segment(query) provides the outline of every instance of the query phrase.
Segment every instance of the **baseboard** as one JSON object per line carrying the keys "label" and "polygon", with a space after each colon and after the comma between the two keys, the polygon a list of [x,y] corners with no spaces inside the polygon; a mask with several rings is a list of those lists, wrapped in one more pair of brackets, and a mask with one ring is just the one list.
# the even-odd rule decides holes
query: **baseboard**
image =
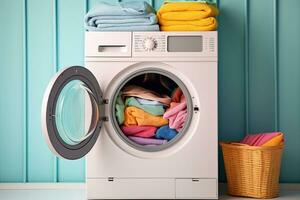
{"label": "baseboard", "polygon": [[[0,190],[50,190],[63,189],[74,190],[82,190],[86,189],[86,184],[84,183],[0,183]],[[284,191],[300,191],[300,183],[284,183],[280,184],[280,189]],[[226,183],[219,183],[219,187],[220,193],[224,193],[221,191],[226,191]]]}
{"label": "baseboard", "polygon": [[86,189],[86,184],[84,183],[0,183],[0,190],[58,190],[62,189],[66,190],[79,190]]}

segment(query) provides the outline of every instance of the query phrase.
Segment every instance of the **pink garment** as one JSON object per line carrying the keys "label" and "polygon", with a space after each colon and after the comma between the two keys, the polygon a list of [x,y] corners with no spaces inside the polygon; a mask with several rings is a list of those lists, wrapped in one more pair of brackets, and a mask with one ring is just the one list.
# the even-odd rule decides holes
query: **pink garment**
{"label": "pink garment", "polygon": [[155,136],[155,131],[156,133],[157,128],[153,126],[138,126],[132,125],[134,126],[121,126],[121,129],[125,135],[127,135],[141,137],[147,138]]}
{"label": "pink garment", "polygon": [[135,85],[128,85],[130,86],[126,86],[122,91],[122,95],[125,96],[130,96],[137,97],[149,100],[157,101],[162,103],[163,104],[167,106],[169,106],[170,102],[171,102],[171,98],[169,96],[165,95],[159,95],[159,94],[155,92]]}
{"label": "pink garment", "polygon": [[179,132],[183,127],[187,117],[187,106],[186,101],[184,95],[182,95],[180,101],[180,103],[175,102],[171,102],[170,107],[165,113],[162,117],[169,120],[169,126],[171,129],[175,129]]}
{"label": "pink garment", "polygon": [[241,142],[241,143],[250,145],[251,146],[261,146],[273,138],[283,133],[279,132],[274,132],[272,133],[266,133],[254,134],[250,134],[246,135],[244,139]]}

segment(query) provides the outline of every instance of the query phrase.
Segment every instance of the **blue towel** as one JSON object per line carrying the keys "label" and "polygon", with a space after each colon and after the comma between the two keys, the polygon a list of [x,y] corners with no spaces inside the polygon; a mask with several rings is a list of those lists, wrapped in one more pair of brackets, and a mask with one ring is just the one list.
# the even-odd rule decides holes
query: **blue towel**
{"label": "blue towel", "polygon": [[143,26],[122,26],[118,27],[118,26],[104,28],[88,27],[87,30],[90,31],[121,31],[159,31],[159,26],[157,25],[147,25]]}
{"label": "blue towel", "polygon": [[85,19],[85,26],[87,30],[92,31],[158,31],[159,27],[157,23],[157,18],[155,14],[155,10],[146,2],[142,1],[133,1],[131,2],[122,2],[115,4],[109,4],[104,2],[97,5],[86,14]]}
{"label": "blue towel", "polygon": [[166,125],[161,127],[156,131],[155,136],[156,138],[160,139],[164,139],[168,140],[168,141],[172,139],[177,135],[177,131],[175,129],[171,129],[168,125]]}

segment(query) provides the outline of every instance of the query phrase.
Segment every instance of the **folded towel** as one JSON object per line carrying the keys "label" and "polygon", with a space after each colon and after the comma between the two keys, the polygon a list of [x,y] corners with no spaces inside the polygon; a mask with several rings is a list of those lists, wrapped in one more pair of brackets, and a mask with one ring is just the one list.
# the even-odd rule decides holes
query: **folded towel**
{"label": "folded towel", "polygon": [[130,96],[142,98],[144,99],[157,101],[162,103],[167,106],[169,106],[170,102],[171,102],[171,98],[166,95],[160,95],[157,93],[153,91],[143,88],[139,86],[133,85],[128,85],[130,86],[126,86],[122,91],[122,95],[125,96]]}
{"label": "folded towel", "polygon": [[203,19],[199,20],[185,21],[163,21],[159,22],[161,23],[160,29],[163,31],[212,31],[217,29],[217,25],[218,25],[217,21],[214,17],[210,17],[208,18]]}
{"label": "folded towel", "polygon": [[198,20],[210,17],[216,17],[219,13],[217,8],[213,5],[205,3],[195,2],[176,2],[172,3],[164,3],[158,11],[157,14],[159,21],[164,20],[169,20],[174,21],[178,20],[181,21]]}
{"label": "folded towel", "polygon": [[90,31],[104,31],[102,32],[109,31],[158,31],[160,30],[158,25],[147,25],[143,26],[139,25],[141,26],[118,26],[103,28],[87,27],[87,30]]}
{"label": "folded towel", "polygon": [[262,146],[276,146],[280,145],[284,143],[284,136],[282,133],[280,134],[279,135],[274,137],[268,141],[261,145]]}
{"label": "folded towel", "polygon": [[125,135],[129,135],[139,137],[146,137],[144,138],[152,137],[154,136],[157,129],[156,127],[152,126],[137,126],[133,125],[135,126],[121,126],[121,129]]}
{"label": "folded towel", "polygon": [[156,131],[155,136],[156,138],[161,139],[172,140],[175,136],[176,138],[177,132],[175,129],[172,129],[167,125],[161,127]]}
{"label": "folded towel", "polygon": [[152,126],[159,127],[168,124],[168,120],[163,118],[162,116],[154,116],[150,114],[149,114],[141,109],[135,107],[129,106],[131,107],[126,107],[125,110],[124,114],[125,116],[124,124],[127,126],[135,125],[144,126]]}
{"label": "folded towel", "polygon": [[246,135],[244,139],[241,142],[241,143],[250,145],[251,146],[276,146],[282,143],[283,143],[284,140],[283,133],[279,132],[275,132],[271,133],[266,133],[254,134],[250,134]]}
{"label": "folded towel", "polygon": [[141,145],[148,145],[146,146],[151,145],[151,146],[154,145],[160,145],[165,144],[169,141],[165,140],[157,139],[149,138],[145,138],[139,137],[129,136],[128,138],[134,142]]}
{"label": "folded towel", "polygon": [[140,104],[145,105],[162,105],[163,107],[163,104],[157,101],[149,100],[140,98],[136,98],[136,99]]}
{"label": "folded towel", "polygon": [[218,14],[218,9],[214,5],[198,2],[178,2],[170,3],[166,2],[168,3],[163,4],[157,13],[158,19],[161,26],[160,29],[164,31],[209,31],[217,29],[217,21],[215,18]]}
{"label": "folded towel", "polygon": [[124,112],[125,106],[123,101],[120,95],[118,95],[116,102],[115,108],[116,110],[115,112],[117,120],[119,124],[123,124],[124,120]]}
{"label": "folded towel", "polygon": [[159,30],[157,23],[157,18],[155,14],[155,10],[146,2],[142,1],[134,1],[130,2],[120,2],[115,4],[111,4],[104,2],[100,3],[94,7],[86,14],[85,19],[85,25],[87,30],[92,31],[155,31]]}
{"label": "folded towel", "polygon": [[161,105],[144,105],[139,103],[139,101],[137,101],[135,97],[130,97],[126,99],[125,104],[127,106],[133,106],[139,108],[152,115],[157,116],[163,115],[165,111],[163,106]]}

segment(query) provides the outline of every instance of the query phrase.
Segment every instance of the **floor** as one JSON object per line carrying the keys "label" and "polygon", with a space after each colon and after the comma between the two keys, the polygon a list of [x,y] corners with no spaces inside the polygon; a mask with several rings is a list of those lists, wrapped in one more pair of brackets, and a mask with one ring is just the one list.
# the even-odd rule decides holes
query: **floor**
{"label": "floor", "polygon": [[[0,190],[0,200],[42,200],[40,199],[47,200],[85,200],[85,190],[80,189],[76,190],[65,190],[59,189],[61,190]],[[300,191],[286,191],[281,193],[281,197],[274,199],[275,200],[300,200]],[[253,200],[255,199],[247,198],[243,198],[231,197],[224,195],[220,196],[220,200]]]}

